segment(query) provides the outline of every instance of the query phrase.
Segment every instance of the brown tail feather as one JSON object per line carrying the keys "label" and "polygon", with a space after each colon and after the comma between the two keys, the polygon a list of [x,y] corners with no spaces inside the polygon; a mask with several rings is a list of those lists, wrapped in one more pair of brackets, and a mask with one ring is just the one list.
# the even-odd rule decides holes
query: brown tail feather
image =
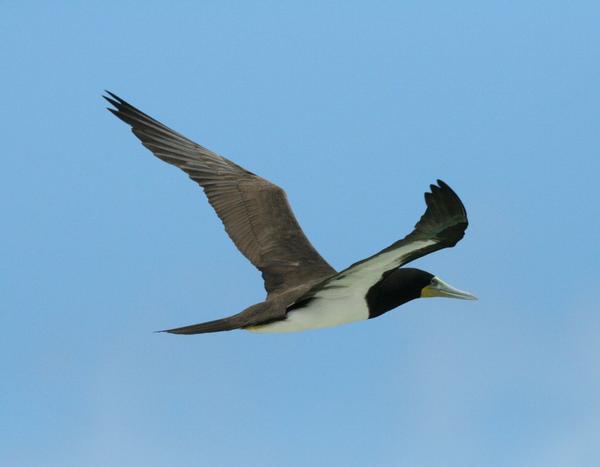
{"label": "brown tail feather", "polygon": [[165,332],[175,334],[180,334],[189,335],[205,333],[217,332],[234,330],[240,328],[240,320],[229,318],[220,319],[202,323],[160,331],[157,332]]}
{"label": "brown tail feather", "polygon": [[275,308],[274,310],[269,302],[262,302],[246,308],[243,312],[224,318],[188,326],[164,330],[159,332],[165,332],[175,334],[191,335],[196,334],[226,331],[245,328],[276,320],[285,318],[285,308]]}

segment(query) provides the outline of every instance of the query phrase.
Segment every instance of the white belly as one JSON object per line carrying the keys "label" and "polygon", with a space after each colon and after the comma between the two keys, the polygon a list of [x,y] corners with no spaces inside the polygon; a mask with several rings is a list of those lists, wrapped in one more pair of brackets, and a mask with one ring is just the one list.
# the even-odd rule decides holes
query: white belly
{"label": "white belly", "polygon": [[244,329],[254,332],[272,333],[294,332],[313,329],[337,326],[343,324],[368,319],[369,314],[366,302],[362,295],[347,296],[315,299],[306,306],[289,312],[286,319],[263,325],[246,328]]}

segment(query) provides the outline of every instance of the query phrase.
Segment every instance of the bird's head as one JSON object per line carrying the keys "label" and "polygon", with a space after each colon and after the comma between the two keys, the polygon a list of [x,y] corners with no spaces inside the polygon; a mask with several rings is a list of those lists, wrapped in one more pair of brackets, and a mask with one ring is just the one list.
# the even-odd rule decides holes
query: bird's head
{"label": "bird's head", "polygon": [[366,297],[372,317],[378,316],[402,304],[417,298],[442,297],[455,298],[469,300],[477,300],[475,296],[467,292],[462,291],[451,286],[438,277],[428,272],[413,268],[399,268],[386,273],[381,281],[370,289]]}

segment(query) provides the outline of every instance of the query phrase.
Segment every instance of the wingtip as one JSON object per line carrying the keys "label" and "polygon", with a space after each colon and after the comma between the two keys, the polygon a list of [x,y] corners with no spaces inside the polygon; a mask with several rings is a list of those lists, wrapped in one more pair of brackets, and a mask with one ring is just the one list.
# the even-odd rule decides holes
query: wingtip
{"label": "wingtip", "polygon": [[447,183],[440,179],[436,180],[437,185],[430,185],[431,190],[432,188],[432,193],[434,193],[434,190],[448,193],[456,198],[459,198],[455,191],[450,187]]}
{"label": "wingtip", "polygon": [[424,192],[425,201],[428,207],[440,214],[456,216],[462,216],[464,219],[464,224],[468,225],[467,215],[466,210],[460,198],[452,188],[441,179],[436,180],[437,185],[431,184],[430,186],[430,192]]}
{"label": "wingtip", "polygon": [[115,107],[118,108],[120,105],[120,103],[115,100],[111,98],[106,96],[102,96],[105,100]]}
{"label": "wingtip", "polygon": [[128,104],[126,101],[110,91],[106,90],[105,89],[105,93],[109,95],[108,96],[104,95],[101,96],[108,102],[115,107],[120,110],[128,106]]}
{"label": "wingtip", "polygon": [[[122,99],[118,96],[110,91],[109,91],[105,89],[104,92],[111,96],[114,99],[120,101],[122,101]],[[103,97],[105,97],[104,95]]]}
{"label": "wingtip", "polygon": [[456,192],[447,184],[440,180],[437,182],[442,182],[440,183],[444,185],[441,185],[443,189],[456,199],[461,206],[463,211],[466,216],[466,210],[462,202],[462,201]]}

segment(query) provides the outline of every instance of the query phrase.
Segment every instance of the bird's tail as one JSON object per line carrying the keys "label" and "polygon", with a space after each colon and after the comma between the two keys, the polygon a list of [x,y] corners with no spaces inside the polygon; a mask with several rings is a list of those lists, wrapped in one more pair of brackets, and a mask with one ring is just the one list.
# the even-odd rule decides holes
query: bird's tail
{"label": "bird's tail", "polygon": [[[273,313],[268,302],[262,302],[251,306],[239,313],[225,318],[215,320],[188,326],[164,330],[158,332],[165,332],[175,334],[183,334],[188,335],[226,331],[247,328],[259,324],[263,324],[267,321],[273,320]],[[277,315],[275,319],[283,319]]]}
{"label": "bird's tail", "polygon": [[187,326],[159,331],[157,332],[165,332],[175,334],[180,334],[189,335],[225,331],[240,329],[240,321],[234,317],[220,319],[206,322]]}

